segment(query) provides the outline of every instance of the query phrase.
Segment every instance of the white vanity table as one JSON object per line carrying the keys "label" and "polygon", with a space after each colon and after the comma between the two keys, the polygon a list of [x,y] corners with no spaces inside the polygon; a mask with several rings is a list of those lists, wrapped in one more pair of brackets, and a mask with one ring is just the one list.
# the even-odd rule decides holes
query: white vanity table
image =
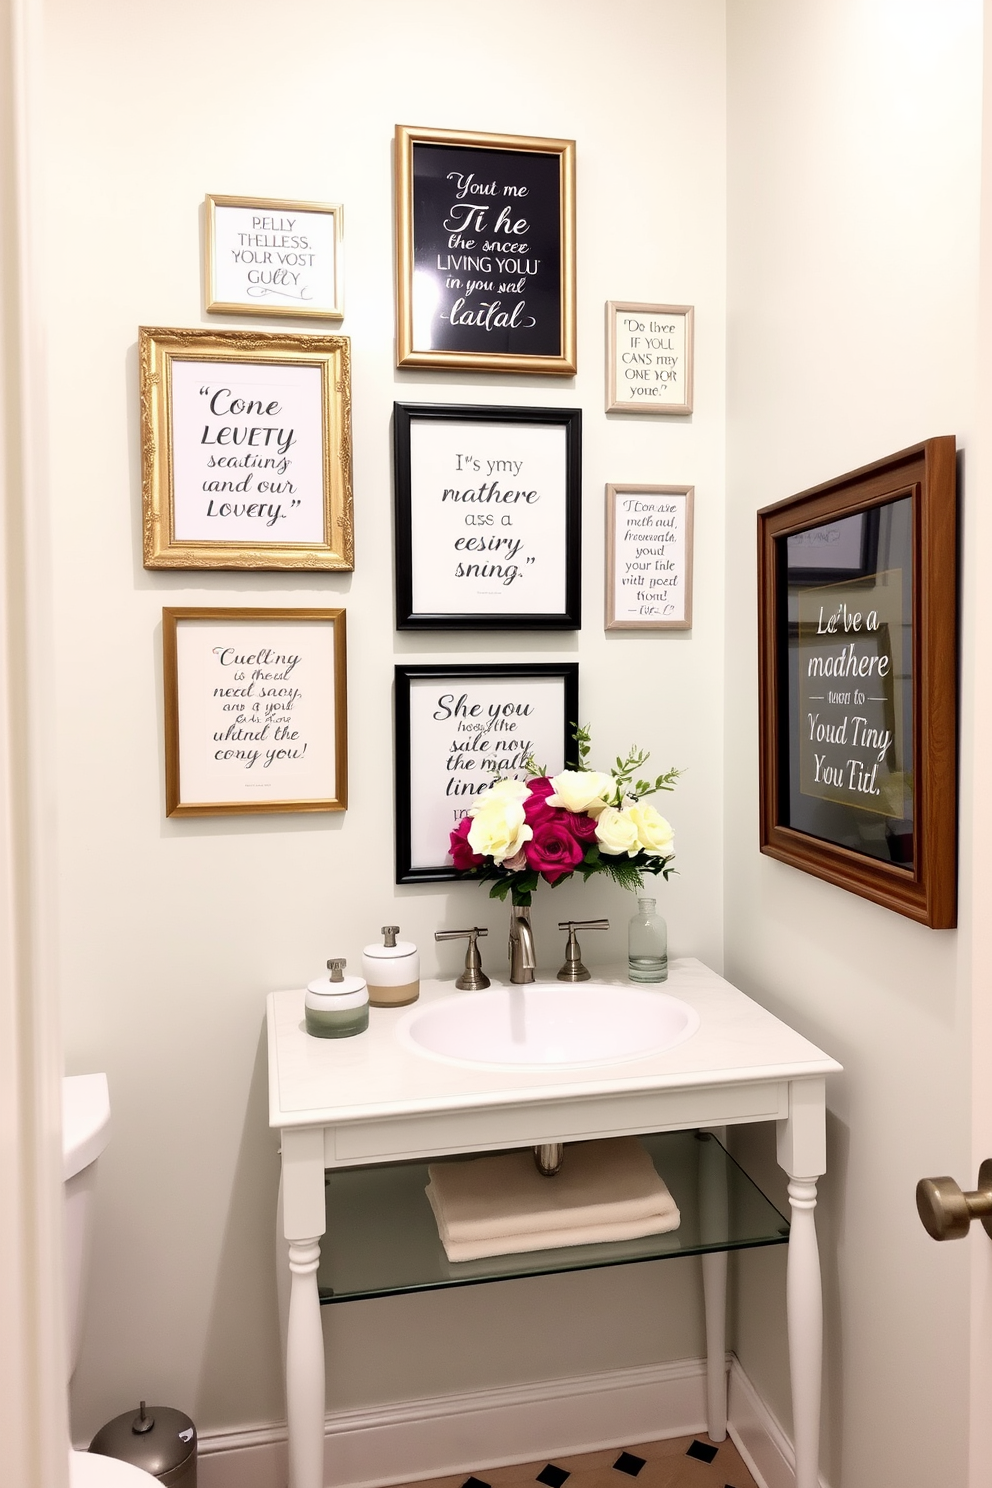
{"label": "white vanity table", "polygon": [[[288,1245],[288,1288],[285,1260],[280,1257],[280,1296],[284,1299],[290,1488],[323,1488],[325,1381],[318,1275],[325,1224],[325,1172],[603,1136],[674,1132],[769,1120],[778,1123],[778,1160],[788,1175],[792,1222],[789,1238],[787,1305],[796,1456],[796,1488],[817,1488],[822,1308],[814,1214],[817,1178],[825,1171],[825,1076],[840,1069],[837,1063],[697,960],[673,961],[665,990],[699,1012],[700,1027],[689,1039],[666,1051],[609,1065],[513,1070],[464,1065],[422,1056],[395,1032],[410,1009],[372,1009],[369,1031],[351,1039],[321,1040],[305,1034],[303,990],[270,994],[267,1010],[270,1124],[281,1136],[280,1229]],[[728,1239],[720,1249],[701,1246],[707,1331],[709,1433],[718,1441],[725,1434],[726,1402],[724,1325],[727,1249],[738,1243]],[[424,981],[419,1005],[453,994],[453,981]],[[625,976],[593,971],[608,998],[610,984],[628,986]],[[701,1202],[714,1206],[712,1190]]]}

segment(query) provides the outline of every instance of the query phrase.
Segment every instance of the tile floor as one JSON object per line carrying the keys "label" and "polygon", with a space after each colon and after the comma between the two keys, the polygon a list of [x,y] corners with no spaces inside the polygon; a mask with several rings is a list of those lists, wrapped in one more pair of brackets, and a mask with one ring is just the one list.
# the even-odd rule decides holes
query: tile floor
{"label": "tile floor", "polygon": [[581,1455],[555,1457],[551,1460],[491,1469],[481,1467],[472,1474],[447,1477],[413,1485],[409,1488],[528,1488],[539,1483],[544,1488],[633,1488],[636,1478],[636,1488],[757,1488],[730,1438],[717,1446],[705,1436],[683,1437],[633,1445],[625,1450],[615,1448]]}

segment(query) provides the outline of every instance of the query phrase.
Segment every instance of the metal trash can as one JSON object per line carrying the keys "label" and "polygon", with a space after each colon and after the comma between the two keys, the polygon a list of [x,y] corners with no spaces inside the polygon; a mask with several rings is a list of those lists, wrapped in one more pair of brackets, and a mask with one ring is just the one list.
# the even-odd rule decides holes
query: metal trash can
{"label": "metal trash can", "polygon": [[106,1423],[95,1435],[89,1447],[89,1452],[124,1461],[145,1471],[170,1488],[196,1488],[197,1435],[193,1421],[181,1411],[168,1407],[148,1406],[141,1400],[138,1415],[127,1412]]}

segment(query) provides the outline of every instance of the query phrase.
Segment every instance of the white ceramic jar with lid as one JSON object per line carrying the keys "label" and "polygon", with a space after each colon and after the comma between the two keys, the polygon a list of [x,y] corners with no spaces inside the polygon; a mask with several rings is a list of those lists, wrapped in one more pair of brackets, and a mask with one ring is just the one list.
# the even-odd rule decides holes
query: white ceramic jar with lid
{"label": "white ceramic jar with lid", "polygon": [[369,1018],[369,994],[365,979],[358,976],[345,976],[343,972],[347,962],[342,958],[332,958],[326,962],[330,975],[308,983],[305,1001],[305,1019],[307,1032],[316,1037],[341,1038],[359,1034],[367,1029]]}
{"label": "white ceramic jar with lid", "polygon": [[374,943],[365,947],[362,957],[362,970],[368,986],[370,1002],[374,1006],[401,1006],[417,1000],[420,990],[420,969],[418,949],[412,942],[397,940],[399,925],[382,926],[383,944]]}

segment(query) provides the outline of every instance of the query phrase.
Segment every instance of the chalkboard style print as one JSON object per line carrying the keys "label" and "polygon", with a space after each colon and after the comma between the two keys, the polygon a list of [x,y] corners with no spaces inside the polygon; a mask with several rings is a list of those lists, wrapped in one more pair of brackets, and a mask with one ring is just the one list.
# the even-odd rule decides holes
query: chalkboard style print
{"label": "chalkboard style print", "polygon": [[955,924],[955,650],[956,620],[954,442],[939,438],[759,513],[761,618],[762,850],[937,928]]}
{"label": "chalkboard style print", "polygon": [[574,141],[421,129],[396,126],[397,365],[571,375],[575,370]]}
{"label": "chalkboard style print", "polygon": [[578,629],[580,625],[581,411],[576,409],[396,404],[394,408],[396,527],[397,629]]}

